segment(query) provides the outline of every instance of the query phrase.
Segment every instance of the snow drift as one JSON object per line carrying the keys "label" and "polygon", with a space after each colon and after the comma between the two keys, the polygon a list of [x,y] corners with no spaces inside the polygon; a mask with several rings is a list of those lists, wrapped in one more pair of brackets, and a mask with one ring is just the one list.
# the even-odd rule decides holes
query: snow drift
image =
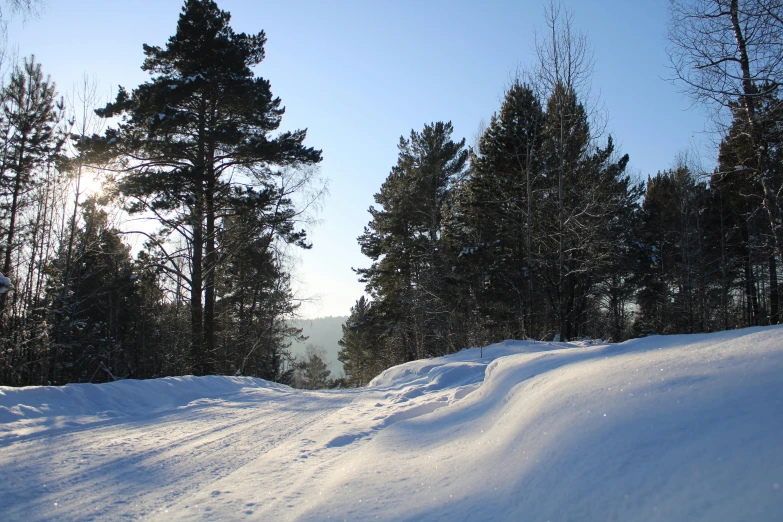
{"label": "snow drift", "polygon": [[475,348],[442,358],[411,362],[385,371],[365,389],[301,392],[255,379],[218,377],[168,379],[48,388],[0,389],[0,513],[5,520],[27,520],[146,517],[156,519],[299,520],[781,520],[783,500],[783,328],[769,327],[700,335],[650,337],[620,344],[507,342],[485,348],[483,359]]}

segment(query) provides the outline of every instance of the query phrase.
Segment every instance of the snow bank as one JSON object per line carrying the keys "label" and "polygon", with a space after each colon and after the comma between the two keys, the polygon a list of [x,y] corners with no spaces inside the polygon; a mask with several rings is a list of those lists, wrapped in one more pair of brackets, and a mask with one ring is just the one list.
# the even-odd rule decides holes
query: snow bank
{"label": "snow bank", "polygon": [[65,424],[78,424],[84,422],[86,417],[97,416],[103,418],[109,418],[148,414],[188,405],[195,401],[235,395],[247,389],[267,388],[278,389],[289,388],[257,378],[212,376],[208,377],[183,376],[148,380],[125,380],[103,384],[71,384],[63,386],[28,387],[16,388],[0,386],[0,442],[4,435],[11,435],[22,426],[27,427],[26,434],[37,423],[24,421],[51,421],[58,418]]}
{"label": "snow bank", "polygon": [[[783,326],[698,335],[650,337],[619,344],[505,342],[485,348],[467,350],[445,357],[408,363],[385,371],[365,389],[303,392],[249,378],[196,377],[48,388],[0,389],[0,502],[7,520],[118,518],[254,520],[619,520],[729,520],[780,521],[783,503]],[[84,414],[106,420],[77,428],[50,429]],[[36,421],[39,430],[34,438],[18,438]]]}
{"label": "snow bank", "polygon": [[[450,407],[387,428],[325,479],[316,504],[293,517],[308,520],[338,519],[421,520],[782,520],[783,498],[783,329],[775,327],[702,335],[653,337],[605,346],[556,344],[543,351],[540,344],[495,345],[484,354],[502,353],[487,366],[482,387]],[[373,383],[401,386],[405,375],[413,382],[437,370],[438,360],[411,363],[388,371]],[[473,351],[441,359],[444,367],[459,359],[469,364]]]}

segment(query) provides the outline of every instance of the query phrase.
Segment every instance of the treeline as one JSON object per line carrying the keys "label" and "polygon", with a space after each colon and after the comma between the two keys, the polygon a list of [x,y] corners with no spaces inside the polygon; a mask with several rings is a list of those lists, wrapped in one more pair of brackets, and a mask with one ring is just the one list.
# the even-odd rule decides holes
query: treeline
{"label": "treeline", "polygon": [[[115,100],[99,108],[88,82],[68,102],[58,97],[54,84],[32,57],[13,67],[0,92],[0,385],[59,384],[186,374],[242,374],[309,387],[365,384],[385,368],[412,359],[439,355],[508,338],[556,339],[601,338],[617,341],[641,335],[700,332],[780,322],[778,275],[783,249],[783,129],[780,6],[768,0],[673,1],[673,68],[696,99],[717,102],[729,116],[714,172],[703,172],[686,161],[637,183],[626,173],[629,160],[603,132],[589,96],[591,61],[587,41],[555,3],[547,10],[545,39],[537,43],[538,68],[508,86],[501,106],[472,148],[453,136],[451,123],[434,122],[400,140],[398,161],[377,194],[370,221],[358,242],[372,265],[357,272],[370,297],[359,298],[343,328],[340,357],[347,377],[331,381],[322,354],[314,348],[299,362],[288,353],[289,340],[302,335],[289,321],[297,310],[285,264],[287,248],[310,248],[303,226],[311,204],[321,196],[316,173],[322,151],[305,146],[306,131],[278,132],[285,109],[267,81],[252,72],[264,58],[265,34],[234,33],[229,15],[210,0],[186,0],[174,34],[163,47],[145,45],[143,67],[151,79],[131,90],[120,88]],[[104,190],[88,196],[84,188],[97,171],[109,175]],[[143,238],[141,248],[131,248],[129,238]]]}
{"label": "treeline", "polygon": [[781,259],[769,191],[780,193],[783,170],[783,107],[778,87],[765,82],[753,94],[754,119],[749,121],[746,103],[731,103],[732,123],[721,143],[717,169],[711,173],[700,172],[686,161],[635,184],[626,171],[629,157],[617,151],[611,135],[602,139],[594,124],[585,93],[591,66],[585,38],[573,32],[570,18],[555,7],[547,12],[549,40],[538,44],[539,70],[513,83],[474,148],[466,148],[464,139],[455,142],[451,123],[434,122],[400,140],[398,161],[375,197],[378,207],[370,207],[371,220],[358,240],[363,253],[372,260],[371,267],[357,270],[370,298],[359,298],[343,328],[341,359],[349,385],[363,385],[385,368],[414,359],[448,354],[468,346],[480,346],[506,339],[570,340],[588,337],[618,341],[651,334],[693,333],[780,322],[778,272]]}
{"label": "treeline", "polygon": [[[307,219],[308,205],[321,196],[315,167],[321,160],[321,151],[304,146],[305,131],[277,132],[284,112],[280,99],[272,95],[270,83],[250,70],[264,59],[265,34],[236,34],[229,25],[230,16],[210,0],[186,0],[175,33],[164,47],[144,45],[144,69],[152,78],[129,92],[121,87],[115,101],[93,111],[94,93],[87,81],[69,105],[57,96],[54,84],[32,57],[15,67],[0,91],[0,261],[11,286],[0,298],[0,385],[42,385],[189,374],[243,374],[286,383],[307,368],[292,360],[286,347],[302,332],[287,323],[297,309],[284,263],[287,246],[310,248],[301,223]],[[110,174],[103,192],[86,197],[85,186],[97,171]],[[128,238],[143,238],[143,247],[132,252]]]}

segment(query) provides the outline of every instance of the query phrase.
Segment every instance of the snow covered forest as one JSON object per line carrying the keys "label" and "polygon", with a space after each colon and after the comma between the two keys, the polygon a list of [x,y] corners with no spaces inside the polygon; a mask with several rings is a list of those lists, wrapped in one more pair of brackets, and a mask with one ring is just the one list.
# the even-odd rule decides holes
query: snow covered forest
{"label": "snow covered forest", "polygon": [[[89,79],[73,94],[63,98],[34,56],[5,62],[7,72],[0,93],[0,259],[5,280],[0,297],[0,385],[19,386],[111,381],[185,375],[241,375],[301,386],[363,386],[390,366],[510,339],[570,341],[588,338],[621,341],[655,334],[702,333],[780,322],[779,274],[783,244],[783,207],[780,200],[783,169],[783,59],[783,6],[774,0],[679,0],[672,2],[669,52],[676,85],[715,113],[719,145],[715,168],[706,172],[692,156],[682,154],[674,166],[635,180],[628,171],[629,157],[605,130],[605,117],[590,89],[594,55],[568,8],[552,2],[545,8],[536,40],[536,64],[518,72],[489,122],[470,145],[446,122],[430,122],[400,138],[398,160],[378,192],[359,246],[369,260],[356,274],[366,285],[343,328],[340,356],[346,376],[328,379],[321,353],[292,357],[289,346],[302,335],[294,323],[298,306],[286,257],[291,248],[310,248],[306,229],[325,193],[317,168],[326,152],[307,144],[305,130],[280,131],[284,110],[269,81],[254,72],[265,56],[266,35],[234,32],[229,14],[211,0],[186,0],[170,39],[162,46],[144,44],[143,68],[150,80],[118,91],[113,101],[101,104]],[[28,0],[5,5],[22,14],[36,7],[46,17],[45,4]],[[131,249],[131,236],[143,245]]]}
{"label": "snow covered forest", "polygon": [[693,2],[672,2],[671,59],[680,83],[696,98],[726,114],[715,171],[705,172],[685,153],[672,169],[661,170],[636,184],[626,171],[629,159],[601,129],[601,118],[589,95],[592,64],[589,43],[562,5],[546,9],[544,34],[537,42],[538,68],[523,73],[508,87],[501,105],[472,148],[453,137],[450,123],[431,123],[399,140],[399,160],[376,196],[369,223],[358,242],[373,264],[358,271],[372,299],[359,298],[344,329],[342,359],[348,383],[362,385],[386,367],[419,358],[443,355],[467,346],[481,346],[504,339],[573,340],[588,337],[618,341],[653,334],[696,333],[780,322],[779,269],[783,244],[783,207],[780,200],[783,169],[783,108],[780,84],[783,79],[783,4],[765,1],[730,2],[701,0]]}
{"label": "snow covered forest", "polygon": [[[35,56],[19,57],[3,46],[0,64],[0,520],[446,520],[740,520],[779,521],[783,512],[783,332],[779,275],[783,260],[783,7],[781,0],[669,0],[669,84],[710,115],[715,157],[704,160],[700,150],[662,159],[660,171],[637,173],[596,92],[594,48],[565,3],[548,2],[535,32],[534,63],[518,68],[472,141],[456,134],[452,121],[424,122],[399,138],[396,161],[376,194],[357,246],[367,262],[350,273],[366,287],[350,310],[308,326],[301,315],[295,252],[307,252],[328,187],[319,170],[331,147],[311,145],[307,130],[285,126],[286,108],[264,71],[268,35],[235,31],[230,14],[212,0],[186,0],[166,42],[144,42],[140,66],[147,81],[116,89],[107,103],[90,77],[63,94]],[[48,16],[44,0],[0,0],[0,32],[8,29],[8,17]],[[336,350],[344,375],[329,371]]]}

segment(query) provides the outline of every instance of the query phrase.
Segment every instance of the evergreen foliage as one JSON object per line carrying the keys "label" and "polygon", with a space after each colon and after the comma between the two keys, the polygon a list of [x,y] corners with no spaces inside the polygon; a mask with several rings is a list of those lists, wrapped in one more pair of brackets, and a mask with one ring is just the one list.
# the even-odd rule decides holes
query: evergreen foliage
{"label": "evergreen foliage", "polygon": [[[293,374],[290,340],[302,334],[286,322],[297,311],[283,254],[285,244],[310,248],[301,225],[307,211],[296,204],[299,194],[313,187],[322,152],[304,145],[305,130],[278,132],[284,112],[280,99],[272,95],[270,83],[252,72],[263,59],[266,35],[236,33],[230,27],[230,15],[210,0],[186,0],[175,33],[163,47],[144,45],[144,68],[152,79],[129,92],[121,87],[115,101],[95,112],[117,124],[100,135],[89,135],[84,124],[73,136],[76,157],[63,158],[62,104],[55,101],[54,86],[32,58],[16,69],[2,90],[0,230],[7,246],[1,253],[13,287],[4,298],[0,384],[58,384],[173,375],[222,373],[251,375],[288,383]],[[113,171],[115,189],[100,200],[81,201],[79,184],[90,167]],[[158,222],[158,231],[117,230],[111,224],[116,207]],[[124,239],[127,234],[140,234],[148,240],[133,260]]]}
{"label": "evergreen foliage", "polygon": [[[278,167],[300,167],[320,162],[322,152],[302,145],[307,133],[302,130],[271,135],[279,128],[284,111],[280,99],[272,96],[269,80],[255,76],[251,69],[264,59],[265,34],[248,35],[234,32],[229,25],[230,15],[210,0],[186,0],[175,33],[164,48],[146,45],[143,69],[152,75],[152,80],[129,92],[121,88],[116,100],[97,112],[103,117],[122,117],[121,123],[103,136],[84,143],[111,158],[120,172],[117,190],[128,199],[129,213],[153,212],[161,224],[160,236],[150,239],[162,253],[159,268],[177,276],[188,287],[191,318],[191,370],[199,375],[217,372],[220,356],[216,342],[216,278],[222,261],[234,253],[236,245],[219,243],[221,229],[232,223],[222,217],[238,215],[250,242],[258,238],[260,247],[270,249],[275,240],[307,247],[304,231],[294,229],[297,211],[280,183]],[[187,247],[172,255],[161,243],[172,234],[182,237]],[[176,260],[183,255],[192,269],[185,275]]]}
{"label": "evergreen foliage", "polygon": [[[673,11],[690,14],[671,38],[681,47],[675,69],[697,98],[717,100],[730,116],[714,172],[702,172],[685,159],[635,185],[626,172],[629,161],[610,136],[601,136],[584,95],[592,64],[585,36],[573,33],[570,16],[553,3],[546,13],[547,34],[536,46],[540,69],[511,85],[473,150],[454,137],[452,123],[433,122],[399,140],[397,161],[377,194],[359,244],[371,265],[356,271],[368,294],[357,300],[342,328],[339,357],[346,377],[332,381],[323,350],[310,346],[302,359],[289,353],[291,341],[307,341],[291,320],[297,311],[286,247],[310,248],[303,226],[314,185],[321,152],[305,145],[306,130],[279,132],[284,111],[269,82],[253,72],[265,56],[266,35],[235,33],[228,14],[212,0],[185,0],[175,33],[163,47],[145,45],[143,68],[152,78],[95,112],[116,125],[99,135],[85,121],[75,126],[51,81],[32,57],[13,67],[0,91],[0,385],[24,386],[196,374],[248,375],[311,389],[365,385],[391,365],[511,338],[566,340],[591,337],[620,341],[632,336],[703,332],[780,322],[781,190],[783,183],[783,101],[780,96],[780,7],[766,0],[672,1]],[[97,170],[113,173],[112,186],[100,196],[82,197],[81,179]],[[120,224],[127,213],[155,222],[158,230],[130,230]],[[133,233],[146,241],[137,251],[125,239]],[[26,8],[37,2],[10,2]]]}
{"label": "evergreen foliage", "polygon": [[[427,214],[428,207],[406,165],[408,140],[402,140],[400,158],[375,199],[382,209],[370,208],[372,219],[359,241],[364,253],[375,261],[370,268],[358,270],[373,301],[359,300],[344,328],[342,357],[348,385],[362,385],[381,370],[414,357],[430,356],[509,338],[566,339],[594,337],[616,340],[656,333],[704,332],[746,325],[773,324],[779,321],[778,265],[773,236],[762,211],[763,188],[750,162],[757,161],[740,116],[721,147],[720,165],[709,182],[701,181],[685,163],[649,178],[644,185],[632,183],[625,171],[630,158],[617,154],[611,136],[602,146],[591,137],[589,120],[573,89],[557,84],[544,101],[531,86],[517,81],[508,89],[500,110],[493,118],[470,157],[470,168],[454,178],[441,207],[437,252],[441,265],[418,262],[426,258],[418,216]],[[769,147],[767,169],[779,167],[780,125],[770,125],[764,134]],[[771,97],[762,105],[780,111],[780,101]],[[780,174],[777,169],[767,175],[769,180]]]}
{"label": "evergreen foliage", "polygon": [[398,160],[374,201],[383,208],[369,208],[372,219],[359,239],[363,253],[375,261],[370,268],[357,270],[375,301],[373,308],[373,322],[382,332],[382,341],[392,363],[447,353],[450,340],[452,308],[442,282],[449,266],[443,235],[443,212],[451,206],[453,184],[462,177],[468,156],[463,140],[456,142],[451,139],[453,128],[451,123],[436,122],[425,126],[421,132],[412,131],[409,139],[400,138]]}
{"label": "evergreen foliage", "polygon": [[[482,330],[500,330],[510,338],[523,336],[533,328],[534,314],[531,304],[536,290],[533,274],[536,264],[535,247],[533,243],[536,207],[541,198],[542,181],[540,165],[543,136],[544,114],[540,101],[530,86],[517,81],[507,91],[499,112],[493,116],[471,159],[470,174],[457,190],[454,210],[449,215],[448,241],[452,251],[458,251],[454,273],[466,291],[459,300],[475,307],[479,322],[473,327]],[[481,335],[473,341],[479,344],[485,340]]]}
{"label": "evergreen foliage", "polygon": [[[63,143],[57,131],[57,125],[61,119],[62,105],[57,103],[54,84],[49,77],[44,76],[41,65],[31,57],[15,68],[2,94],[2,117],[0,131],[5,145],[0,153],[0,190],[7,199],[1,208],[6,217],[6,223],[3,229],[4,240],[2,272],[7,276],[14,277],[14,255],[20,248],[21,215],[31,202],[31,195],[44,166],[55,159]],[[0,296],[0,314],[5,310],[7,293]]]}
{"label": "evergreen foliage", "polygon": [[342,328],[343,336],[339,343],[341,347],[338,358],[343,365],[345,376],[345,383],[349,386],[364,386],[376,375],[385,368],[393,364],[379,348],[378,331],[373,321],[373,307],[365,296],[362,296],[351,309],[351,313]]}
{"label": "evergreen foliage", "polygon": [[292,381],[292,386],[299,388],[313,390],[323,389],[332,387],[334,382],[329,378],[331,373],[325,360],[326,354],[323,347],[309,344],[306,349],[304,357],[296,363],[297,370]]}

